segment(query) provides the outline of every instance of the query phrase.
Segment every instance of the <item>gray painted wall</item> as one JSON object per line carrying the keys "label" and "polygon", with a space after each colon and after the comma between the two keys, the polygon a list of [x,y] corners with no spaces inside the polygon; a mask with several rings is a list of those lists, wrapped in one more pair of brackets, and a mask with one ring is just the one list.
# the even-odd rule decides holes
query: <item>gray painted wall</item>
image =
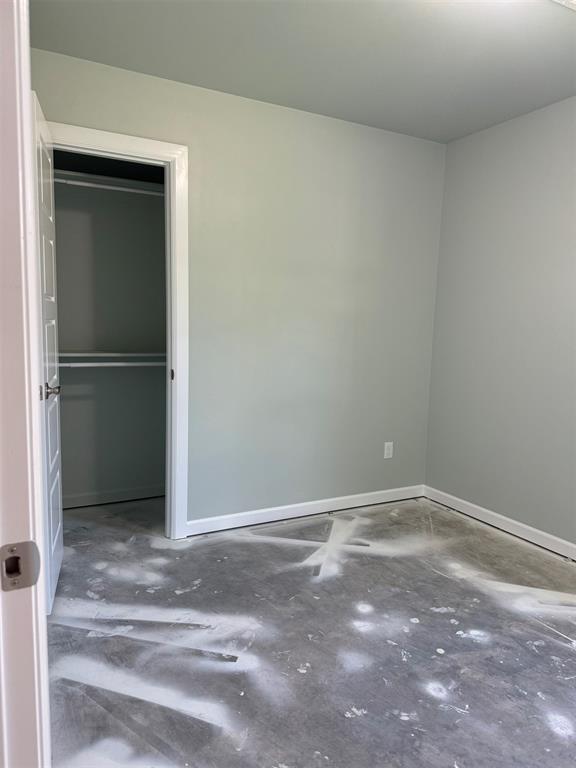
{"label": "gray painted wall", "polygon": [[[191,386],[190,397],[190,519],[421,483],[424,479],[430,360],[445,147],[441,145],[46,52],[33,51],[33,82],[48,119],[184,144],[190,149]],[[383,443],[394,439],[394,459],[383,460]]]}
{"label": "gray painted wall", "polygon": [[[166,346],[164,198],[56,184],[55,188],[59,330],[60,352],[163,352]],[[61,430],[63,497],[65,507],[157,495],[164,492],[166,401],[165,370],[156,368],[122,369],[62,369]]]}
{"label": "gray painted wall", "polygon": [[447,152],[446,185],[436,310],[428,453],[427,481],[429,485],[564,538],[576,542],[575,470],[576,466],[576,300],[576,99],[570,99],[450,144]]}

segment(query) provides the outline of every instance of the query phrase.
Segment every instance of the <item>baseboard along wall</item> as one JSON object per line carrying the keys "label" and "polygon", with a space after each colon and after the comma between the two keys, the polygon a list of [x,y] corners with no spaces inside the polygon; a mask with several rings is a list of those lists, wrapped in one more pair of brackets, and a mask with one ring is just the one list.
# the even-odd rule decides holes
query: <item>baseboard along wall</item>
{"label": "baseboard along wall", "polygon": [[123,489],[116,489],[104,492],[89,492],[78,494],[67,494],[63,495],[62,503],[63,509],[68,509],[87,506],[96,506],[104,504],[127,501],[139,500],[161,496],[165,495],[165,490],[164,486],[153,486],[151,487],[142,487]]}
{"label": "baseboard along wall", "polygon": [[189,536],[264,523],[268,523],[318,514],[343,510],[415,498],[423,495],[423,485],[416,485],[400,488],[352,495],[260,509],[221,516],[207,517],[195,520],[188,520],[187,531],[185,535]]}
{"label": "baseboard along wall", "polygon": [[431,500],[485,523],[563,556],[576,561],[576,544],[501,514],[485,508],[429,486],[423,486],[423,495]]}
{"label": "baseboard along wall", "polygon": [[207,517],[188,521],[183,536],[191,536],[249,526],[356,508],[423,497],[551,551],[562,556],[576,560],[576,544],[530,526],[452,495],[426,485],[416,485],[405,487],[266,508],[259,509],[221,516]]}

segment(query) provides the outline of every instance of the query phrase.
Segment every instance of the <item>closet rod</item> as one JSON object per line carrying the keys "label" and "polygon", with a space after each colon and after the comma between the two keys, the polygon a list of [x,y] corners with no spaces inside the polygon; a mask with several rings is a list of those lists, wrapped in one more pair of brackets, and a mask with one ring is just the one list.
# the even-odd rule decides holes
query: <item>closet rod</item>
{"label": "closet rod", "polygon": [[86,368],[121,367],[166,367],[166,363],[162,362],[100,362],[88,363],[84,362],[76,363],[71,362],[69,363],[59,363],[59,368]]}
{"label": "closet rod", "polygon": [[164,191],[159,191],[148,189],[108,184],[103,184],[55,177],[54,182],[75,186],[101,189],[115,191],[134,192],[132,193],[147,195],[164,197]]}

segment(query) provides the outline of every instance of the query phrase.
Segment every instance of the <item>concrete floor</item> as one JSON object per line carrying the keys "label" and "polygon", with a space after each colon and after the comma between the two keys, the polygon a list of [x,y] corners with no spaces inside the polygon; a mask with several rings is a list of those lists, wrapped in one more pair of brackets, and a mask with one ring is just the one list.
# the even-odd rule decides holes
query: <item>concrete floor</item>
{"label": "concrete floor", "polygon": [[574,768],[576,751],[576,565],[426,500],[408,501],[171,542],[161,537],[162,500],[156,500],[66,512],[65,559],[55,610],[50,622],[54,766],[83,768],[187,766],[201,768]]}

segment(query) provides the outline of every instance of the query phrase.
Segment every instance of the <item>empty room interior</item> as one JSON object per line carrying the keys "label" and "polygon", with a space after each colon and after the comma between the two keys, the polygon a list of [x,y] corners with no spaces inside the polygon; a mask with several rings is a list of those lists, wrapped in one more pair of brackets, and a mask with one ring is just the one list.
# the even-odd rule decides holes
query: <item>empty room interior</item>
{"label": "empty room interior", "polygon": [[44,373],[41,389],[45,523],[41,586],[46,601],[52,764],[56,768],[513,768],[570,768],[576,754],[576,3],[571,0],[136,0],[30,1],[31,74],[35,112],[41,339]]}

